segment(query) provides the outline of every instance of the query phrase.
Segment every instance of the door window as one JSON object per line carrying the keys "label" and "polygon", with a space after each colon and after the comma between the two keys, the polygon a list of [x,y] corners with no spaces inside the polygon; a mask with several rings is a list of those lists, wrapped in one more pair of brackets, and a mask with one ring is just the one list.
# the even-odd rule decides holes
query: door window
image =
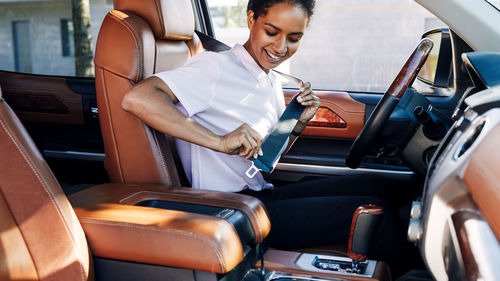
{"label": "door window", "polygon": [[[99,28],[107,12],[113,8],[113,3],[109,0],[45,0],[43,1],[0,1],[0,70],[37,74],[50,75],[90,77],[94,76],[93,56]],[[73,3],[78,3],[77,7],[84,7],[81,9],[73,9]]]}

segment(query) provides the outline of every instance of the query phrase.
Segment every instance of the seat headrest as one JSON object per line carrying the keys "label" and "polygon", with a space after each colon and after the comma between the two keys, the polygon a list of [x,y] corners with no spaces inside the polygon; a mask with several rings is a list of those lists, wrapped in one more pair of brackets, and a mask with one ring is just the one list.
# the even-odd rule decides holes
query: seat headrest
{"label": "seat headrest", "polygon": [[116,10],[129,11],[142,17],[149,23],[152,28],[157,39],[182,40],[190,40],[193,36],[195,25],[194,15],[192,5],[190,0],[143,0],[139,1],[135,0],[114,0],[114,6]]}

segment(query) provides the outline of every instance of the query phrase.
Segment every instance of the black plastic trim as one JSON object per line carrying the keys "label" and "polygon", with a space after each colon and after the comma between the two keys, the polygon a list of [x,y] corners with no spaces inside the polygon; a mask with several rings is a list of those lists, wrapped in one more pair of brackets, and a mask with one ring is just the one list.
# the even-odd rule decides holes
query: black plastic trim
{"label": "black plastic trim", "polygon": [[488,52],[471,52],[462,54],[462,58],[471,77],[474,81],[475,86],[479,87],[483,85],[487,87],[492,87],[500,85],[500,53]]}
{"label": "black plastic trim", "polygon": [[96,93],[95,82],[94,78],[89,79],[89,78],[84,79],[76,77],[68,77],[70,78],[65,78],[66,83],[71,90],[77,94],[86,95],[96,96]]}
{"label": "black plastic trim", "polygon": [[361,213],[358,217],[355,224],[355,229],[352,240],[352,251],[357,254],[365,255],[369,255],[369,253],[375,230],[379,223],[382,216],[382,213]]}
{"label": "black plastic trim", "polygon": [[206,34],[214,38],[215,38],[215,34],[213,26],[211,19],[209,8],[207,3],[206,0],[198,0],[200,12],[201,12],[202,20],[203,21],[199,21],[205,25],[203,26],[202,27],[202,32]]}
{"label": "black plastic trim", "polygon": [[360,165],[362,158],[365,154],[370,144],[373,140],[381,131],[392,113],[399,101],[399,99],[389,94],[385,94],[377,107],[379,114],[371,114],[367,122],[353,144],[347,156],[345,161],[346,165],[351,168],[356,168]]}
{"label": "black plastic trim", "polygon": [[375,105],[379,102],[383,95],[384,94],[380,94],[360,93],[355,93],[349,92],[348,94],[355,100],[359,102],[363,103],[367,105]]}

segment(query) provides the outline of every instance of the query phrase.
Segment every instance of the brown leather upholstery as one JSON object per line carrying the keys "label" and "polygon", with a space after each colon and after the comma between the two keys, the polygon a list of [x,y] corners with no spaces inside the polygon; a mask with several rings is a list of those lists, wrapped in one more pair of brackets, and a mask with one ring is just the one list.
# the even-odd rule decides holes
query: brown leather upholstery
{"label": "brown leather upholstery", "polygon": [[0,280],[89,280],[93,279],[90,263],[91,258],[84,233],[72,208],[52,173],[23,126],[5,101],[0,101],[0,169]]}
{"label": "brown leather upholstery", "polygon": [[500,152],[498,148],[500,141],[500,125],[496,125],[481,142],[470,158],[463,176],[463,180],[470,192],[474,200],[490,225],[496,236],[500,241],[500,217],[498,214],[498,207],[500,203],[500,166],[498,160],[500,156]]}
{"label": "brown leather upholstery", "polygon": [[261,202],[253,197],[237,194],[179,188],[169,190],[163,185],[141,185],[109,184],[93,187],[75,194],[71,197],[78,217],[40,153],[22,125],[5,101],[1,100],[0,105],[0,208],[0,280],[93,280],[91,256],[85,235],[93,251],[99,257],[186,268],[218,273],[225,273],[231,270],[243,260],[243,247],[235,228],[223,218],[179,211],[136,206],[137,200],[154,199],[193,203],[239,209],[247,215],[254,229],[257,242],[261,242],[269,232],[270,224],[267,214]]}
{"label": "brown leather upholstery", "polygon": [[270,221],[266,210],[262,202],[254,197],[226,192],[218,192],[187,188],[176,188],[169,191],[158,192],[147,189],[137,192],[122,200],[121,203],[133,205],[148,200],[152,200],[169,201],[186,203],[203,205],[236,209],[242,211],[248,218],[254,231],[256,243],[261,243],[270,232]]}
{"label": "brown leather upholstery", "polygon": [[30,255],[28,248],[23,238],[22,234],[13,217],[2,194],[0,194],[0,280],[38,280],[38,274],[35,268],[33,260]]}
{"label": "brown leather upholstery", "polygon": [[144,0],[140,1],[132,0],[114,0],[115,9],[124,11],[126,10],[138,15],[146,20],[151,26],[155,34],[155,37],[159,39],[182,40],[189,40],[192,38],[195,26],[195,21],[191,1],[177,0]]}
{"label": "brown leather upholstery", "polygon": [[196,190],[190,188],[166,190],[159,185],[104,184],[87,189],[70,196],[70,200],[87,236],[94,255],[99,257],[185,268],[220,273],[227,273],[243,260],[243,248],[237,233],[229,222],[219,217],[179,211],[138,206],[134,204],[147,200],[164,200],[197,204],[201,201],[206,205],[236,208],[241,209],[250,219],[252,223],[256,222],[268,229],[259,234],[261,240],[268,233],[270,224],[261,202],[254,198],[237,194]]}
{"label": "brown leather upholstery", "polygon": [[194,15],[190,0],[149,0],[145,1],[123,0],[114,0],[116,9],[108,13],[101,27],[97,43],[95,56],[96,76],[96,87],[101,127],[106,151],[105,166],[112,182],[133,183],[159,183],[169,185],[180,185],[178,173],[172,157],[172,149],[163,134],[157,134],[138,119],[121,108],[121,101],[124,94],[138,82],[156,73],[183,65],[187,59],[202,49],[201,44],[194,33]]}
{"label": "brown leather upholstery", "polygon": [[[239,194],[187,188],[178,188],[166,190],[162,185],[142,185],[120,184],[104,184],[93,187],[70,196],[70,200],[73,206],[79,207],[98,204],[121,204],[134,205],[140,202],[148,200],[160,200],[229,208],[240,210],[247,216],[254,230],[256,243],[260,243],[268,235],[271,225],[266,211],[262,202],[254,197]],[[77,215],[81,219],[79,208],[77,208]]]}
{"label": "brown leather upholstery", "polygon": [[0,85],[2,85],[4,97],[15,112],[19,119],[23,122],[77,125],[78,126],[85,124],[84,115],[82,111],[84,107],[83,104],[82,94],[75,92],[68,84],[67,78],[62,76],[28,75],[19,75],[19,73],[13,72],[0,71]]}

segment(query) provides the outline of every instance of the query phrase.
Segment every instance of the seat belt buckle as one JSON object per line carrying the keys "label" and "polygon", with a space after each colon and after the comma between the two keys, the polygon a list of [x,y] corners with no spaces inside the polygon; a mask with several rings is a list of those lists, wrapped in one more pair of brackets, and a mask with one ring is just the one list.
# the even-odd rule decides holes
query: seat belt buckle
{"label": "seat belt buckle", "polygon": [[247,177],[252,178],[261,170],[256,166],[255,167],[255,163],[252,161],[251,160],[252,165],[250,167],[245,173]]}

